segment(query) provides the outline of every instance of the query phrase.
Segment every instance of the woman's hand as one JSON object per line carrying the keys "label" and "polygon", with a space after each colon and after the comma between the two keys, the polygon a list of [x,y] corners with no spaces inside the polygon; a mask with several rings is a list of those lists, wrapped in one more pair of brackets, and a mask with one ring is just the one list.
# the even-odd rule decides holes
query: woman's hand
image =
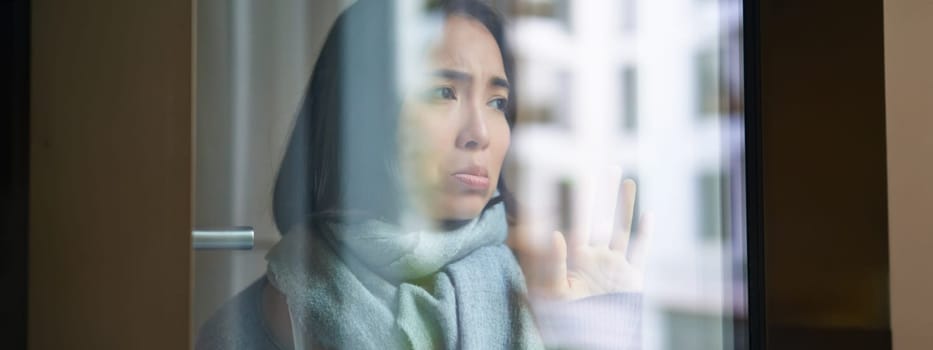
{"label": "woman's hand", "polygon": [[[565,239],[563,234],[557,231],[544,239],[533,237],[531,233],[518,226],[510,237],[510,244],[516,253],[525,276],[530,297],[540,299],[572,300],[603,294],[622,292],[641,292],[643,281],[642,259],[650,234],[650,215],[642,215],[635,240],[631,238],[633,212],[637,184],[627,178],[619,188],[620,170],[616,170],[607,190],[608,197],[617,199],[596,208],[603,215],[596,215],[590,227]],[[590,230],[597,234],[604,234],[611,230],[611,239],[607,242],[590,242]]]}

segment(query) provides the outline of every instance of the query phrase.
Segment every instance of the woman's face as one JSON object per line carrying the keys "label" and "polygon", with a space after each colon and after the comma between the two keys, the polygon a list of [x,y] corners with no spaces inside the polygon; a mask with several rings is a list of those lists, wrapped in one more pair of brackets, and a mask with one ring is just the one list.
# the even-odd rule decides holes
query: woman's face
{"label": "woman's face", "polygon": [[477,217],[495,192],[500,172],[510,141],[510,129],[505,114],[510,92],[500,51],[495,39],[482,23],[470,18],[455,15],[447,18],[441,34],[430,44],[426,61],[426,76],[415,92],[408,95],[403,106],[400,136],[403,147],[403,156],[409,187],[414,193],[420,208],[433,219],[465,220]]}

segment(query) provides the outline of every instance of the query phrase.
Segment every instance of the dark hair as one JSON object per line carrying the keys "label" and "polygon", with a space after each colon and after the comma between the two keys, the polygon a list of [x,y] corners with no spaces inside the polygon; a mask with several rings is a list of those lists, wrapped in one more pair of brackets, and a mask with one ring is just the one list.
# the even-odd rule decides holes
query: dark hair
{"label": "dark hair", "polygon": [[[394,174],[396,168],[397,118],[401,106],[396,88],[395,35],[393,1],[373,0],[360,0],[342,13],[329,32],[315,65],[276,179],[273,202],[274,220],[280,232],[284,235],[297,224],[306,224],[319,217],[338,217],[349,210],[388,221],[398,221],[401,190]],[[425,6],[427,11],[440,11],[444,16],[463,15],[481,22],[492,35],[499,47],[507,80],[514,81],[513,60],[506,41],[502,20],[492,8],[477,0],[432,1]],[[490,200],[486,208],[504,200],[510,223],[516,218],[514,198],[505,185],[501,172],[498,184],[499,196]],[[514,125],[516,111],[514,82],[506,115],[510,128]]]}

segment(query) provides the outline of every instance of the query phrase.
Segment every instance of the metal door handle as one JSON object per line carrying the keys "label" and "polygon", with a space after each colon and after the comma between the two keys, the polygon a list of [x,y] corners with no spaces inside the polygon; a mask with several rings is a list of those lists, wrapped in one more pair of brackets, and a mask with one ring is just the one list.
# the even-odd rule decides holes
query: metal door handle
{"label": "metal door handle", "polygon": [[192,231],[192,236],[193,246],[195,250],[218,250],[222,249],[235,250],[249,250],[253,248],[254,244],[254,231],[252,227],[231,227],[229,228],[218,228],[196,229]]}

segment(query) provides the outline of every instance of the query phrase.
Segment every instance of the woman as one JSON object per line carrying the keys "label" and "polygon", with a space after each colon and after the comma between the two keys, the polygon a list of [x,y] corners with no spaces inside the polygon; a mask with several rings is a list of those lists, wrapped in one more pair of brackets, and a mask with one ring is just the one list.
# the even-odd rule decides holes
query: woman
{"label": "woman", "polygon": [[[444,348],[542,348],[546,346],[593,346],[591,335],[599,333],[614,340],[608,345],[638,344],[640,272],[626,260],[627,230],[621,230],[611,243],[591,246],[585,234],[574,235],[568,247],[560,233],[554,233],[546,244],[537,244],[516,219],[516,205],[503,180],[502,169],[515,120],[515,78],[502,23],[491,8],[476,0],[442,1],[426,6],[426,16],[394,24],[396,7],[386,1],[360,0],[341,15],[330,32],[316,65],[277,179],[274,214],[283,238],[268,255],[268,274],[225,305],[200,331],[197,348],[341,348],[354,349],[399,348],[429,349]],[[565,332],[586,323],[602,323],[608,331],[595,333]],[[610,305],[614,312],[590,314],[594,306]],[[627,183],[628,202],[634,201],[634,184]]]}

